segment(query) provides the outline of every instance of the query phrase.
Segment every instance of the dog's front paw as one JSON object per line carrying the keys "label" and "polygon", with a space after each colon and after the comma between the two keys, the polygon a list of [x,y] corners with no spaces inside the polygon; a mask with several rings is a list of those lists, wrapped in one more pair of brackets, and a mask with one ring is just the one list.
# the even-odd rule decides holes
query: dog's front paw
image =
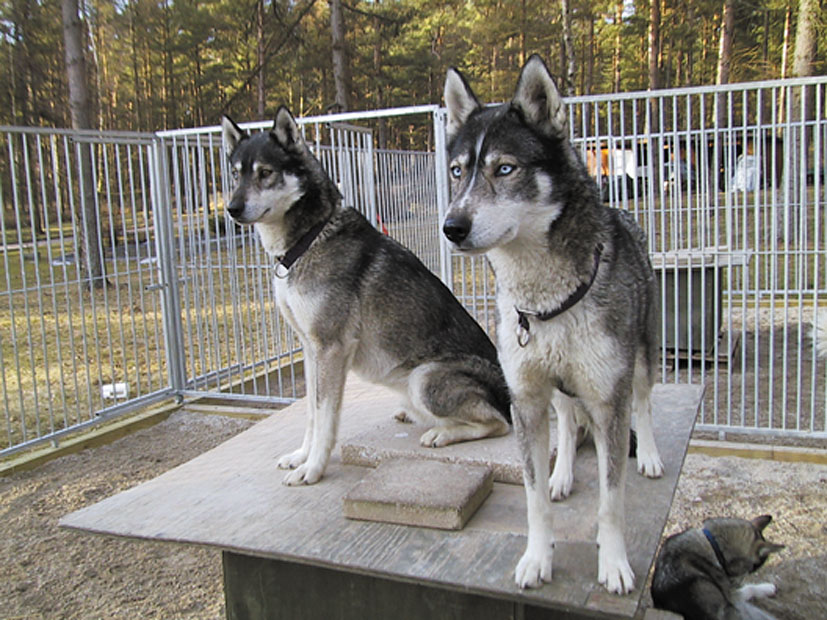
{"label": "dog's front paw", "polygon": [[640,452],[638,453],[637,462],[637,470],[639,474],[649,478],[658,478],[663,476],[664,470],[663,464],[658,453],[655,450],[654,454],[644,454]]}
{"label": "dog's front paw", "polygon": [[760,584],[747,584],[738,589],[737,593],[740,600],[747,601],[756,598],[774,597],[778,591],[774,583],[762,583]]}
{"label": "dog's front paw", "polygon": [[437,426],[426,431],[420,438],[420,444],[425,447],[442,447],[454,443],[454,440],[450,428]]}
{"label": "dog's front paw", "polygon": [[552,501],[558,501],[566,499],[570,495],[573,485],[574,478],[572,470],[567,467],[561,467],[555,466],[554,470],[550,478],[548,484],[550,497]]}
{"label": "dog's front paw", "polygon": [[548,552],[542,553],[536,553],[528,550],[524,553],[517,566],[515,572],[515,580],[517,585],[521,588],[536,588],[541,586],[543,582],[550,582],[552,577],[552,553],[549,548]]}
{"label": "dog's front paw", "polygon": [[633,590],[635,577],[626,557],[618,557],[608,553],[604,553],[602,547],[599,554],[598,569],[598,580],[600,584],[604,585],[609,592],[621,595],[627,594]]}
{"label": "dog's front paw", "polygon": [[308,452],[299,448],[298,450],[292,452],[284,455],[277,460],[277,467],[280,469],[295,469],[306,462],[308,456]]}
{"label": "dog's front paw", "polygon": [[297,486],[314,484],[320,480],[323,474],[323,468],[319,467],[312,467],[306,463],[304,463],[295,468],[286,475],[282,483],[288,486]]}

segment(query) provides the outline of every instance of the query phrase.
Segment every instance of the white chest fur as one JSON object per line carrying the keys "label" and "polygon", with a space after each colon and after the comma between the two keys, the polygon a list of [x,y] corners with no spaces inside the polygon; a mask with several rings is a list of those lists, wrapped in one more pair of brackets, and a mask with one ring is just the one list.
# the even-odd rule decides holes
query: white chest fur
{"label": "white chest fur", "polygon": [[312,332],[312,326],[317,314],[318,303],[314,303],[312,296],[302,294],[286,279],[273,275],[273,287],[276,301],[280,312],[300,338],[305,344],[309,344],[309,337]]}
{"label": "white chest fur", "polygon": [[538,312],[548,311],[558,307],[579,284],[578,280],[563,272],[554,272],[548,261],[521,255],[514,256],[491,251],[489,256],[498,278],[497,301],[499,318],[498,341],[502,366],[511,390],[530,389],[534,386],[551,385],[563,385],[581,395],[591,394],[600,399],[609,398],[616,379],[615,365],[612,361],[617,359],[616,340],[605,336],[603,330],[607,328],[593,310],[588,296],[567,311],[547,321],[542,321],[533,316],[528,318],[528,334],[522,337],[525,346],[520,346],[518,315],[516,308]]}

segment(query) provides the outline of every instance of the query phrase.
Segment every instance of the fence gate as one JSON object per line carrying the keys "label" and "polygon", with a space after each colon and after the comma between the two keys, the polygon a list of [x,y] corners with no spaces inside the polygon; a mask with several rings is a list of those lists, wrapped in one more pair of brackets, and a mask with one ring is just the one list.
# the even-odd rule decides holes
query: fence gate
{"label": "fence gate", "polygon": [[167,300],[167,278],[160,267],[161,239],[156,222],[160,194],[157,140],[153,134],[79,132],[1,127],[0,132],[0,358],[0,454],[6,454],[100,421],[108,416],[157,401],[172,394],[167,357],[168,328],[164,310]]}

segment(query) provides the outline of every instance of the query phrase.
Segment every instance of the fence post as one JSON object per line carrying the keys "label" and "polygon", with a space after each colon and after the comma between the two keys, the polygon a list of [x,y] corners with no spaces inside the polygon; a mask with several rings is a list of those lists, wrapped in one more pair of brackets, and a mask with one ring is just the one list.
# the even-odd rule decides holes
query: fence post
{"label": "fence post", "polygon": [[[447,211],[449,200],[449,193],[447,173],[448,164],[447,159],[446,127],[447,121],[447,110],[440,108],[433,111],[433,118],[435,153],[435,174],[438,217],[438,227],[440,227]],[[439,240],[440,278],[453,291],[453,272],[450,248],[446,239],[439,230],[438,235]]]}
{"label": "fence post", "polygon": [[179,292],[178,269],[176,262],[174,231],[170,200],[171,194],[166,141],[162,138],[156,138],[153,144],[153,156],[151,180],[152,184],[151,200],[156,236],[155,240],[161,290],[165,351],[170,388],[180,395],[186,384],[186,373],[183,342],[181,305]]}

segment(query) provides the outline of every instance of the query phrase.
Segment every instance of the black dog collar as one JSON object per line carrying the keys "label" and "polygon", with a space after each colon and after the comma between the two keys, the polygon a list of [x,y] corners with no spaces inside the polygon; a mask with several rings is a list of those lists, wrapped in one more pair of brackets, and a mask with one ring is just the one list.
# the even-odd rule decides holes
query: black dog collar
{"label": "black dog collar", "polygon": [[547,321],[569,310],[583,298],[591,287],[595,280],[598,272],[601,255],[604,248],[602,244],[598,244],[595,249],[594,254],[594,268],[590,280],[581,284],[560,306],[553,310],[544,312],[534,311],[521,309],[515,306],[515,309],[518,315],[518,330],[517,335],[518,343],[521,347],[525,347],[530,339],[530,326],[529,317],[533,317],[541,321]]}
{"label": "black dog collar", "polygon": [[298,242],[287,251],[276,266],[276,276],[281,279],[286,278],[290,268],[306,251],[319,234],[329,220],[325,220],[312,228],[300,238]]}
{"label": "black dog collar", "polygon": [[721,567],[728,576],[730,576],[730,574],[726,564],[725,559],[715,537],[706,527],[701,530],[709,542]]}

